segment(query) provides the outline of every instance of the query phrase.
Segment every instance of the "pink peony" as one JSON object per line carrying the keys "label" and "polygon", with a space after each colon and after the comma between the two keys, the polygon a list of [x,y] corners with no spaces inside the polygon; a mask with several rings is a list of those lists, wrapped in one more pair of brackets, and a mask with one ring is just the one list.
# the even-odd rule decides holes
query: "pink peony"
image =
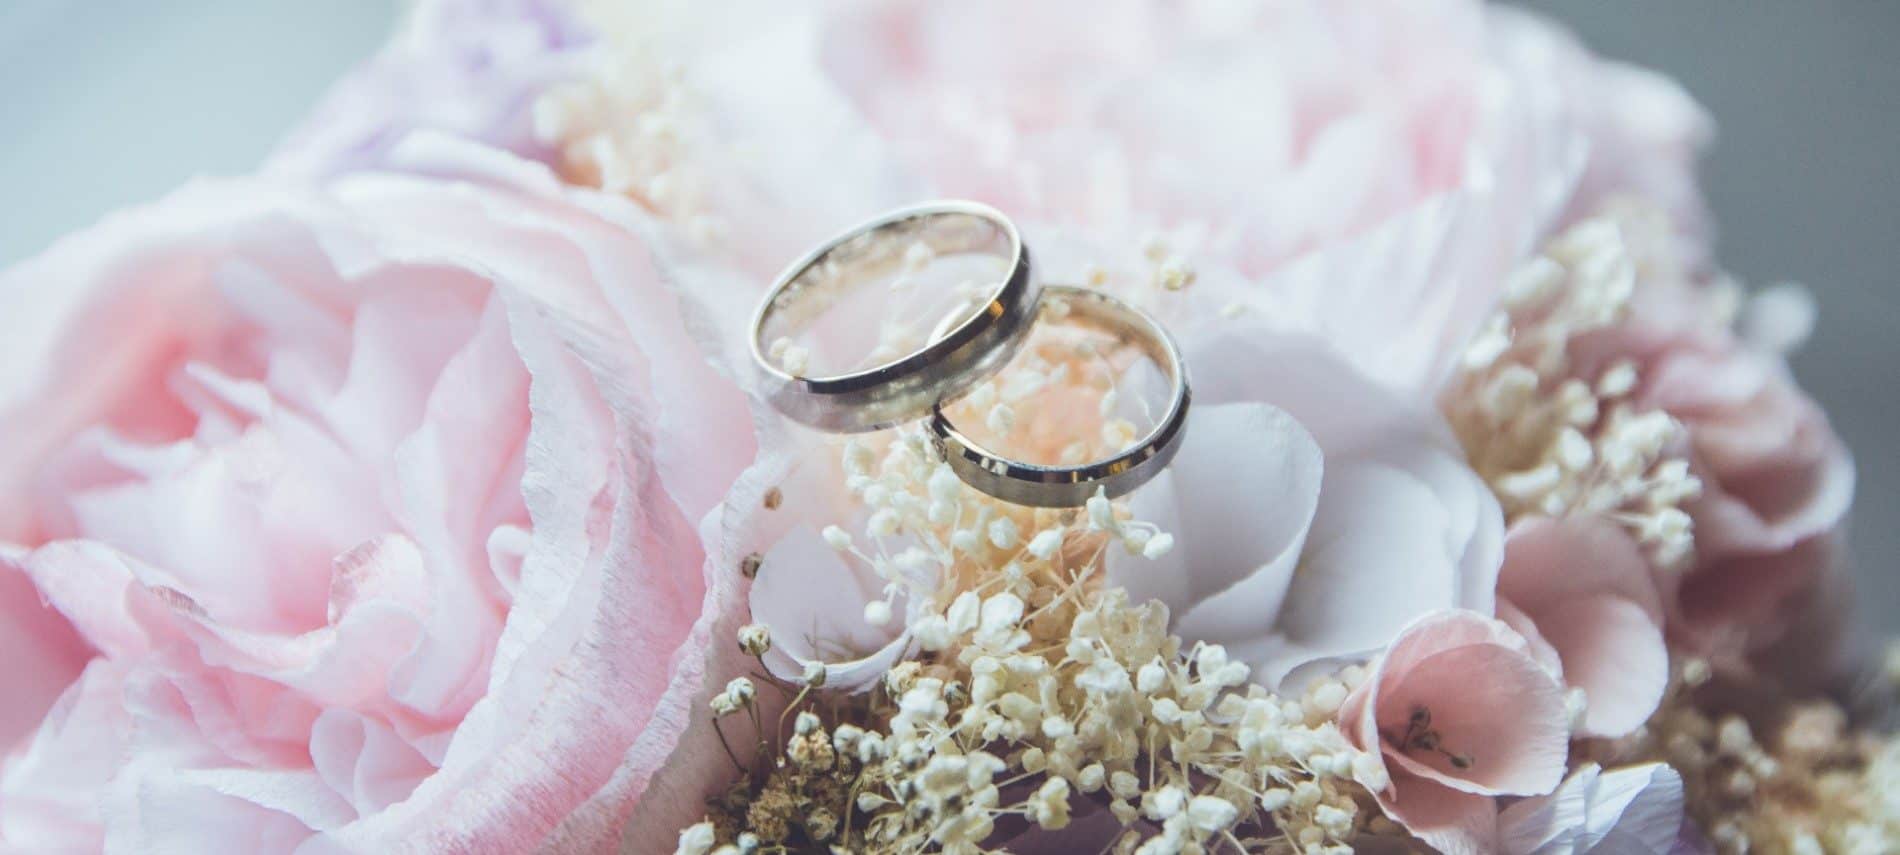
{"label": "pink peony", "polygon": [[736,569],[712,564],[694,529],[753,455],[742,395],[698,357],[674,302],[621,206],[588,213],[546,174],[491,150],[412,139],[406,161],[462,180],[379,176],[344,179],[318,190],[252,181],[204,183],[70,238],[0,279],[0,580],[0,630],[19,675],[3,706],[9,752],[0,773],[0,847],[29,850],[228,851],[593,851],[652,846],[695,818],[721,770],[704,703],[739,667],[731,633],[742,618],[743,582]]}
{"label": "pink peony", "polygon": [[1592,517],[1560,521],[1535,517],[1515,525],[1507,535],[1498,591],[1500,616],[1539,646],[1548,644],[1555,668],[1569,686],[1581,690],[1586,709],[1579,730],[1586,735],[1621,736],[1642,725],[1659,704],[1669,679],[1668,652],[1664,643],[1660,595],[1648,561],[1622,527]]}
{"label": "pink peony", "polygon": [[1640,381],[1631,401],[1638,408],[1666,412],[1686,429],[1692,472],[1702,481],[1702,496],[1686,505],[1694,525],[1694,566],[1664,589],[1673,638],[1727,663],[1784,638],[1792,620],[1833,581],[1835,539],[1851,502],[1854,483],[1853,462],[1819,407],[1797,388],[1782,356],[1771,348],[1740,337],[1727,327],[1714,301],[1719,297],[1664,256],[1640,282],[1627,321],[1582,339],[1573,348],[1585,375],[1620,359],[1635,363]]}
{"label": "pink peony", "polygon": [[1541,796],[1557,787],[1566,766],[1569,736],[1562,686],[1535,657],[1528,641],[1503,623],[1472,612],[1451,610],[1425,615],[1402,631],[1375,665],[1369,678],[1348,696],[1338,715],[1342,730],[1357,747],[1379,758],[1382,774],[1360,775],[1361,783],[1374,790],[1386,814],[1447,855],[1471,855],[1496,851],[1497,795]]}
{"label": "pink peony", "polygon": [[[952,4],[905,3],[856,7],[829,22],[819,59],[835,84],[900,157],[945,191],[974,195],[1033,220],[1115,229],[1133,226],[1204,230],[1210,246],[1233,250],[1242,270],[1256,275],[1283,259],[1390,219],[1434,196],[1468,196],[1474,208],[1495,204],[1534,220],[1541,202],[1531,187],[1537,180],[1564,186],[1569,140],[1550,123],[1542,80],[1507,73],[1488,51],[1484,9],[1469,2],[1335,4],[1296,2],[1254,6],[1172,5],[1133,2],[1022,4],[988,1]],[[1494,238],[1503,244],[1530,222],[1510,221]],[[1521,172],[1530,162],[1551,168]]]}

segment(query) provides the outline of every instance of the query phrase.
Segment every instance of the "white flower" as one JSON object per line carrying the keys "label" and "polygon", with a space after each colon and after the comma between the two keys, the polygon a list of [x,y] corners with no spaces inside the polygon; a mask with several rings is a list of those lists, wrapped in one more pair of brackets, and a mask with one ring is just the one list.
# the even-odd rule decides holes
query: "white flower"
{"label": "white flower", "polygon": [[674,855],[707,855],[717,843],[714,825],[708,820],[684,829],[679,836]]}
{"label": "white flower", "polygon": [[1128,587],[1134,600],[1159,599],[1169,607],[1175,629],[1187,641],[1219,641],[1267,687],[1303,683],[1302,666],[1370,657],[1418,615],[1441,608],[1463,608],[1490,614],[1501,556],[1502,516],[1487,486],[1470,470],[1436,410],[1379,386],[1318,340],[1259,329],[1201,334],[1187,348],[1197,404],[1194,426],[1170,468],[1130,498],[1131,514],[1172,534],[1172,550],[1149,549],[1146,561],[1108,550],[1109,581]]}
{"label": "white flower", "polygon": [[1030,819],[1045,829],[1057,830],[1069,825],[1069,804],[1070,788],[1067,780],[1059,777],[1051,777],[1039,788],[1027,804]]}
{"label": "white flower", "polygon": [[1683,807],[1682,779],[1672,768],[1656,762],[1605,771],[1592,762],[1579,767],[1551,794],[1517,801],[1498,815],[1500,850],[1508,855],[1581,855],[1585,853],[1668,852],[1675,842],[1682,819]]}
{"label": "white flower", "polygon": [[1033,538],[1026,548],[1036,558],[1046,560],[1053,556],[1060,548],[1063,536],[1060,529],[1049,529],[1040,532]]}
{"label": "white flower", "polygon": [[1207,833],[1214,833],[1224,830],[1233,824],[1238,816],[1238,807],[1231,802],[1217,797],[1203,795],[1194,797],[1188,804],[1187,811],[1190,822],[1198,829]]}

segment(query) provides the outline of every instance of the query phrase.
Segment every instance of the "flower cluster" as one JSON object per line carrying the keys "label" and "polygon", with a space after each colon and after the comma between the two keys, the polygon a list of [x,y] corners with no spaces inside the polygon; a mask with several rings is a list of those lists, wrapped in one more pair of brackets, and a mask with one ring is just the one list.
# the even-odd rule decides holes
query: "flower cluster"
{"label": "flower cluster", "polygon": [[1719,852],[1782,855],[1888,852],[1900,838],[1900,741],[1854,722],[1838,702],[1822,697],[1792,696],[1714,674],[1705,660],[1685,657],[1676,668],[1671,694],[1647,726],[1627,739],[1590,747],[1593,753],[1618,760],[1651,759],[1666,762],[1683,776],[1689,815]]}
{"label": "flower cluster", "polygon": [[1681,506],[1702,489],[1682,451],[1682,428],[1667,413],[1631,404],[1640,378],[1634,361],[1617,359],[1589,377],[1571,356],[1573,343],[1626,318],[1639,279],[1626,231],[1650,225],[1647,221],[1603,216],[1574,225],[1514,274],[1505,286],[1500,308],[1469,345],[1458,376],[1445,394],[1447,413],[1475,468],[1492,486],[1509,518],[1607,515],[1623,523],[1665,568],[1679,565],[1692,554],[1691,520]]}
{"label": "flower cluster", "polygon": [[[1127,592],[1104,582],[1103,557],[1110,550],[1155,561],[1173,550],[1173,537],[1100,494],[1074,511],[1025,509],[982,495],[957,480],[918,429],[834,444],[856,531],[832,522],[819,533],[826,546],[868,571],[875,584],[860,611],[865,625],[893,630],[907,656],[880,672],[862,694],[845,695],[855,671],[810,661],[772,659],[774,630],[755,624],[739,631],[740,649],[759,658],[788,697],[792,731],[752,779],[714,802],[714,818],[683,835],[679,850],[698,853],[714,846],[825,844],[851,851],[986,851],[1017,835],[1086,825],[1125,852],[1211,851],[1227,845],[1254,851],[1345,852],[1367,821],[1358,804],[1364,779],[1382,787],[1383,765],[1351,744],[1333,721],[1347,695],[1367,674],[1354,666],[1287,699],[1251,682],[1250,668],[1213,643],[1182,644],[1160,603],[1131,604]],[[1056,386],[1096,400],[1093,414],[1110,414],[1117,389],[1109,374],[1089,369],[1105,357],[1085,343],[1047,342],[964,405],[1013,437],[1045,415],[1041,404]],[[752,683],[741,680],[713,700],[713,716],[757,711]],[[1068,455],[1126,441],[1117,418],[1103,416],[1100,440]],[[1024,406],[1021,423],[996,417],[1013,400]]]}
{"label": "flower cluster", "polygon": [[[627,851],[735,855],[1033,852],[1194,853],[1883,853],[1900,851],[1900,740],[1880,726],[1900,674],[1897,648],[1882,692],[1853,694],[1837,553],[1855,479],[1851,458],[1785,362],[1814,319],[1798,288],[1747,295],[1710,262],[1690,169],[1709,123],[1666,79],[1596,59],[1547,22],[1476,0],[1201,2],[1080,0],[839,3],[420,0],[402,34],[251,179],[208,183],[99,225],[0,279],[0,639],[17,665],[0,706],[0,851]],[[757,342],[746,324],[773,272],[849,222],[934,195],[980,199],[1010,215],[1042,281],[1099,289],[1155,316],[1177,344],[1193,408],[1168,465],[1131,493],[1058,510],[1017,506],[972,490],[918,425],[844,438],[805,430],[772,410],[752,358],[807,376],[862,343],[860,368],[916,350],[935,316],[982,311],[1000,260],[873,232],[854,258],[877,270],[864,308],[850,264],[823,265],[822,323]],[[1013,361],[942,412],[979,445],[1036,464],[1100,461],[1132,445],[1172,383],[1143,348],[1081,322],[1052,290]]]}

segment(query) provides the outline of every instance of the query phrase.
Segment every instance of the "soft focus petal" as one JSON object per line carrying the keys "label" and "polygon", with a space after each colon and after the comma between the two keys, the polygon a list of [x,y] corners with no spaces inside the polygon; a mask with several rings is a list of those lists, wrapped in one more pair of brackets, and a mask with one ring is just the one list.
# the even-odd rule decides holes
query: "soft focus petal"
{"label": "soft focus petal", "polygon": [[319,175],[384,166],[388,151],[410,132],[428,130],[449,133],[537,159],[549,159],[552,152],[535,139],[534,103],[545,89],[579,71],[588,37],[562,4],[537,0],[426,0],[414,6],[395,38],[375,57],[339,82],[266,163],[266,171],[295,175]]}
{"label": "soft focus petal", "polygon": [[1500,850],[1511,855],[1556,855],[1560,853],[1658,853],[1671,852],[1684,818],[1682,778],[1665,764],[1649,763],[1607,771],[1587,763],[1571,774],[1554,793],[1517,802],[1499,813]]}

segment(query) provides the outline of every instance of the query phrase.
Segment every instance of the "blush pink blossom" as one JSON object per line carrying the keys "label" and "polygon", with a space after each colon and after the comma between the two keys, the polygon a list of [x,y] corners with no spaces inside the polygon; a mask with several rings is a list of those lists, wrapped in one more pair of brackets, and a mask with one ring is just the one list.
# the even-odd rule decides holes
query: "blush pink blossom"
{"label": "blush pink blossom", "polygon": [[8,752],[0,774],[0,847],[32,851],[604,851],[647,848],[697,817],[720,769],[704,703],[739,668],[731,634],[743,617],[743,577],[711,562],[695,530],[753,454],[743,396],[701,359],[627,211],[590,212],[545,172],[495,151],[441,140],[411,140],[407,162],[457,180],[383,175],[344,179],[317,189],[258,181],[205,182],[76,235],[0,278],[0,553],[0,632],[18,675],[4,702]]}
{"label": "blush pink blossom", "polygon": [[1784,638],[1793,620],[1836,580],[1835,540],[1851,503],[1855,477],[1853,462],[1820,408],[1797,387],[1780,352],[1737,335],[1725,324],[1715,302],[1721,296],[1692,271],[1666,267],[1640,282],[1626,322],[1587,337],[1572,348],[1586,372],[1622,359],[1634,363],[1640,381],[1631,399],[1635,407],[1667,413],[1685,428],[1692,473],[1702,482],[1702,494],[1685,506],[1694,523],[1694,565],[1663,588],[1672,637],[1728,664]]}
{"label": "blush pink blossom", "polygon": [[1619,737],[1642,725],[1660,702],[1669,677],[1660,594],[1649,562],[1626,532],[1613,523],[1592,518],[1561,520],[1534,518],[1515,525],[1507,534],[1498,590],[1500,615],[1538,645],[1549,644],[1554,666],[1568,685],[1581,691],[1585,710],[1579,730],[1586,735]]}
{"label": "blush pink blossom", "polygon": [[1360,782],[1374,790],[1385,814],[1446,855],[1473,855],[1495,851],[1498,823],[1497,795],[1533,796],[1551,792],[1563,777],[1570,738],[1562,685],[1536,657],[1529,642],[1503,622],[1473,612],[1450,610],[1428,614],[1405,628],[1373,666],[1368,679],[1348,696],[1338,715],[1341,729],[1355,746],[1379,758],[1383,774]]}

